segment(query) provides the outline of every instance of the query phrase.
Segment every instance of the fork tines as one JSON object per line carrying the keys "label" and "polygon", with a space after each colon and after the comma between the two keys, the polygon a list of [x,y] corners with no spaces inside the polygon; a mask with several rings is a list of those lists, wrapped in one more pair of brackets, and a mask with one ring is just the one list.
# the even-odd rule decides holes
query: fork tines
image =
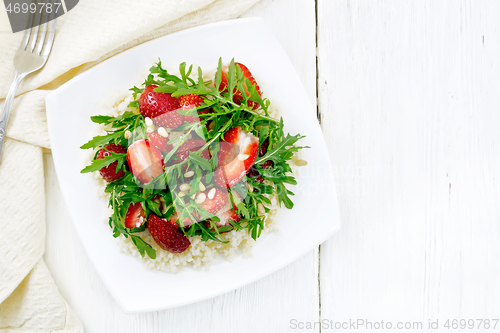
{"label": "fork tines", "polygon": [[[53,0],[43,1],[45,0],[32,0],[31,4],[35,4],[35,12],[31,11],[31,5],[29,8],[28,30],[27,28],[21,45],[23,49],[29,52],[44,56],[48,56],[50,52],[55,33],[56,14],[55,10],[55,6],[53,6]],[[49,2],[52,6],[51,13],[48,13],[45,6],[40,8],[39,4],[48,4]],[[40,24],[42,26],[40,32]]]}

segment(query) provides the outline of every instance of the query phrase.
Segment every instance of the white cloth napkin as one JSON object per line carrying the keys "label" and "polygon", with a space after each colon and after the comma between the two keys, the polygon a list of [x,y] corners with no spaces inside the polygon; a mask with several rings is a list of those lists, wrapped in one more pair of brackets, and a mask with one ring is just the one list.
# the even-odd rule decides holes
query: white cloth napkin
{"label": "white cloth napkin", "polygon": [[[259,0],[177,0],[147,1],[124,0],[81,0],[77,6],[58,20],[55,40],[51,56],[43,69],[25,79],[17,92],[7,129],[7,135],[0,163],[0,332],[82,332],[83,328],[75,314],[71,311],[59,292],[43,259],[45,244],[45,198],[42,148],[50,149],[45,113],[45,98],[48,93],[73,77],[107,58],[129,48],[162,35],[193,26],[237,17]],[[14,76],[13,59],[24,33],[11,34],[5,10],[0,8],[0,83],[0,109]]]}

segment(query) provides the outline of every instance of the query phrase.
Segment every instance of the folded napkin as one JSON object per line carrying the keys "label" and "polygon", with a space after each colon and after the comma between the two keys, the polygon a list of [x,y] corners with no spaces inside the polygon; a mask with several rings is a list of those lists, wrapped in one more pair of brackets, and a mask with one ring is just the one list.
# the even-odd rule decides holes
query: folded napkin
{"label": "folded napkin", "polygon": [[[173,0],[151,1],[119,0],[81,0],[76,7],[57,20],[56,36],[50,58],[43,69],[25,79],[17,91],[7,129],[0,165],[0,332],[83,332],[82,325],[61,296],[43,260],[45,244],[45,211],[43,159],[43,148],[50,149],[45,112],[45,98],[48,93],[73,77],[98,63],[122,51],[151,39],[193,26],[237,17],[259,0]],[[5,11],[0,7],[0,33],[0,62],[0,110],[14,75],[13,58],[25,33],[7,33],[10,29]]]}

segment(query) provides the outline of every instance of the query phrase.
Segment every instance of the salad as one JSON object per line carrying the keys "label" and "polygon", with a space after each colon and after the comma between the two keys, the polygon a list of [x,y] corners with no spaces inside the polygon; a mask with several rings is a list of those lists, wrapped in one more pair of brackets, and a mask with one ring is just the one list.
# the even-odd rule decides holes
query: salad
{"label": "salad", "polygon": [[213,80],[205,80],[201,67],[193,74],[193,65],[179,64],[179,75],[172,74],[163,68],[160,60],[152,67],[142,86],[131,88],[132,100],[125,111],[115,115],[97,115],[91,117],[92,122],[102,125],[105,131],[80,147],[95,151],[91,162],[81,173],[98,172],[106,184],[104,191],[109,197],[109,206],[112,211],[109,222],[114,237],[123,236],[130,239],[142,257],[157,258],[158,250],[176,254],[184,253],[196,242],[210,242],[227,243],[232,232],[245,232],[257,241],[265,226],[266,216],[270,213],[273,199],[278,205],[291,209],[293,193],[285,186],[296,184],[290,164],[296,153],[304,147],[296,144],[304,136],[285,134],[283,120],[270,116],[270,101],[263,97],[260,87],[247,67],[232,60],[229,65],[223,65],[220,58]]}

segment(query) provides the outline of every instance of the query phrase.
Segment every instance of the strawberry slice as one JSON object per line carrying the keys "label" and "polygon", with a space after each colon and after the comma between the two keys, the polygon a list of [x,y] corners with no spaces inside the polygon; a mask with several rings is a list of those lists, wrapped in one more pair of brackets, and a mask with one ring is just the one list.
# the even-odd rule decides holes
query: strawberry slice
{"label": "strawberry slice", "polygon": [[[123,169],[116,172],[116,168],[118,164],[118,160],[105,167],[101,168],[99,171],[103,179],[108,182],[111,182],[120,178],[124,176]],[[107,156],[110,156],[112,152],[125,154],[127,152],[124,146],[113,144],[108,144],[97,153],[96,159],[102,159]]]}
{"label": "strawberry slice", "polygon": [[[230,221],[239,222],[241,217],[237,212],[237,208],[235,204],[231,207],[231,202],[228,197],[226,204],[215,214],[219,219],[219,221],[213,221],[217,227],[228,226],[230,225]],[[204,224],[207,228],[210,228],[210,221],[205,221]],[[241,195],[236,192],[232,192],[235,194],[241,199]]]}
{"label": "strawberry slice", "polygon": [[169,251],[173,253],[181,253],[188,249],[190,245],[189,239],[179,230],[174,227],[167,219],[161,218],[153,214],[149,214],[147,227],[156,243],[163,249]]}
{"label": "strawberry slice", "polygon": [[127,161],[131,171],[137,179],[143,183],[147,183],[156,177],[163,173],[163,158],[160,151],[156,148],[151,146],[150,141],[145,139],[139,139],[129,146],[127,153]]}
{"label": "strawberry slice", "polygon": [[125,217],[125,227],[127,228],[131,228],[140,227],[146,220],[146,214],[143,208],[142,207],[141,202],[137,202],[137,203],[129,205]]}
{"label": "strawberry slice", "polygon": [[[223,209],[228,209],[228,205],[229,199],[227,193],[220,190],[216,189],[214,196],[212,199],[207,198],[199,205],[204,209],[211,214],[215,215]],[[194,221],[188,217],[184,218],[182,222],[183,226],[186,227],[194,223],[199,222],[199,216],[197,212],[193,210],[193,216],[198,220]],[[168,220],[170,224],[179,229],[178,222],[179,211],[176,211]],[[207,194],[209,191],[202,192]]]}
{"label": "strawberry slice", "polygon": [[152,91],[158,86],[156,85],[148,85],[144,90],[139,99],[139,110],[142,116],[151,118],[156,125],[171,128],[176,128],[183,124],[185,117],[179,114],[176,110],[180,109],[180,105],[178,99],[174,97],[172,97],[170,93],[160,93]]}
{"label": "strawberry slice", "polygon": [[236,222],[236,223],[240,221],[241,217],[236,211],[236,209],[230,209],[232,210],[227,210],[224,212],[217,214],[220,220],[219,222],[215,222],[218,227],[230,225],[230,221]]}
{"label": "strawberry slice", "polygon": [[234,127],[224,134],[224,142],[221,143],[221,149],[218,156],[219,160],[219,164],[214,177],[216,185],[222,189],[234,186],[238,181],[242,179],[255,162],[259,148],[259,139],[252,134],[246,132],[240,127]]}
{"label": "strawberry slice", "polygon": [[[179,216],[177,211],[175,211],[170,217],[168,220],[169,223],[177,229],[179,229],[178,219],[178,215]],[[182,223],[184,227],[186,227],[194,223],[191,218],[187,217],[185,218],[184,218]]]}
{"label": "strawberry slice", "polygon": [[[211,214],[215,214],[214,215],[226,206],[228,202],[230,202],[226,191],[222,191],[218,189],[216,189],[213,199],[209,199],[208,197],[200,204],[203,209],[204,209]],[[206,191],[207,193],[210,191]]]}
{"label": "strawberry slice", "polygon": [[157,132],[153,132],[148,134],[149,140],[151,145],[156,148],[163,154],[165,154],[169,152],[173,149],[173,145],[168,144],[168,139],[167,139],[163,137]]}
{"label": "strawberry slice", "polygon": [[[260,88],[255,79],[249,70],[246,66],[240,63],[235,63],[235,67],[239,67],[242,73],[245,78],[249,79],[250,83],[255,87],[260,97],[262,94]],[[224,92],[228,92],[228,73],[223,69],[222,72],[221,83],[219,87],[219,91]],[[233,102],[240,104],[243,100],[242,93],[235,88],[234,93]],[[258,108],[259,104],[252,101],[248,101],[248,106],[254,110]],[[248,97],[250,94],[247,87],[245,87],[246,93]]]}
{"label": "strawberry slice", "polygon": [[[234,210],[226,210],[226,211],[218,213],[217,216],[219,219],[219,221],[208,220],[204,222],[204,226],[210,229],[215,232],[215,228],[211,228],[211,224],[210,221],[212,221],[218,228],[231,225],[230,221],[236,222],[237,223],[241,220],[241,216]],[[228,230],[224,232],[228,232],[231,230]]]}

